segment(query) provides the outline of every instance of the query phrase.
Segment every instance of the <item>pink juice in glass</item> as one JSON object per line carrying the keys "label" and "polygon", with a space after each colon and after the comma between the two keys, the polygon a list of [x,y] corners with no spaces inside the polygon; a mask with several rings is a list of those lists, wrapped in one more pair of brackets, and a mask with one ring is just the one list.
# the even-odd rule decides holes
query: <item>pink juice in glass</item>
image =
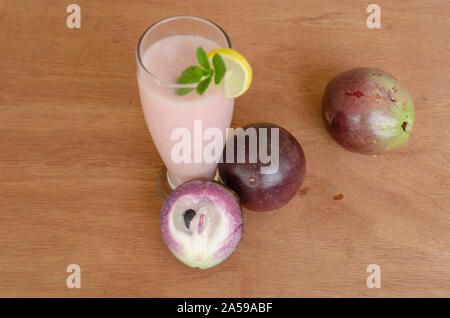
{"label": "pink juice in glass", "polygon": [[[141,102],[146,122],[154,143],[167,168],[170,182],[172,186],[176,186],[188,180],[200,177],[211,178],[215,177],[217,162],[208,163],[202,158],[200,163],[194,162],[194,140],[202,137],[194,135],[194,121],[201,121],[201,130],[203,134],[207,128],[217,128],[221,130],[224,144],[226,137],[226,129],[230,126],[234,105],[234,99],[225,97],[222,86],[215,86],[213,81],[203,95],[199,95],[195,90],[183,96],[178,95],[175,86],[177,80],[183,70],[192,65],[198,65],[196,58],[196,50],[200,46],[207,52],[221,47],[216,43],[199,35],[172,35],[158,40],[148,47],[141,57],[143,65],[151,75],[138,68],[138,82]],[[175,163],[171,155],[173,147],[180,143],[180,139],[172,141],[171,134],[177,128],[186,128],[190,133],[190,162]],[[202,149],[212,141],[202,139]]]}

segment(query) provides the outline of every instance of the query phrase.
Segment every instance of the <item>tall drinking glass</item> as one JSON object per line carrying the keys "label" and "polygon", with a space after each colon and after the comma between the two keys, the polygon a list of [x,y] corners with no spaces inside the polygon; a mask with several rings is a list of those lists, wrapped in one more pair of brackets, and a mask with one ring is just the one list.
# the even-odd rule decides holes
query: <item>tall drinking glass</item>
{"label": "tall drinking glass", "polygon": [[199,177],[212,178],[216,175],[217,162],[206,159],[201,155],[209,143],[207,129],[212,128],[220,131],[223,145],[226,139],[226,129],[230,127],[234,105],[234,99],[225,97],[223,87],[212,83],[203,95],[199,95],[195,90],[183,96],[179,96],[180,89],[196,87],[196,84],[177,84],[178,78],[183,70],[192,65],[198,65],[196,58],[196,50],[200,46],[207,52],[219,48],[231,48],[231,44],[227,35],[219,26],[209,21],[198,17],[186,16],[177,16],[157,22],[147,29],[140,38],[137,48],[137,76],[142,108],[149,131],[167,170],[163,169],[160,173],[158,185],[160,192],[165,198],[173,188],[184,182]]}

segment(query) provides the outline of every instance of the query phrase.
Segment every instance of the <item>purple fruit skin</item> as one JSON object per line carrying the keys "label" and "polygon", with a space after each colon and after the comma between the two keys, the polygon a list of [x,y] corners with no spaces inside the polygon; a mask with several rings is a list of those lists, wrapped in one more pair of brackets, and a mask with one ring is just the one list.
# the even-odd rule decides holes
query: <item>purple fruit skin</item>
{"label": "purple fruit skin", "polygon": [[[414,107],[408,91],[392,76],[381,70],[373,68],[358,68],[341,73],[329,82],[324,93],[322,103],[322,117],[328,132],[342,147],[354,152],[372,155],[382,154],[398,148],[408,140],[414,120]],[[398,121],[398,131],[391,136],[383,135],[383,130],[369,123],[374,112],[378,112],[387,118],[391,118]],[[407,131],[402,131],[401,127],[404,122],[408,123]]]}
{"label": "purple fruit skin", "polygon": [[221,261],[225,259],[235,251],[242,237],[243,227],[242,212],[240,206],[239,201],[233,193],[224,186],[214,181],[203,179],[196,179],[182,184],[177,187],[165,201],[160,214],[160,228],[163,240],[171,252],[182,256],[183,250],[182,246],[175,241],[169,231],[169,215],[174,205],[180,197],[184,196],[188,192],[189,195],[194,195],[198,199],[212,201],[226,211],[230,215],[233,222],[231,225],[234,229],[221,249],[217,251],[215,257]]}
{"label": "purple fruit skin", "polygon": [[262,164],[259,160],[259,155],[257,163],[249,163],[248,149],[249,150],[248,144],[246,141],[245,155],[245,163],[237,163],[237,142],[234,143],[234,153],[235,157],[233,163],[224,162],[219,164],[219,173],[221,178],[226,185],[236,192],[239,197],[242,206],[250,210],[257,211],[268,211],[280,208],[288,203],[297,193],[304,180],[306,172],[306,159],[302,148],[293,135],[283,128],[274,124],[262,122],[247,125],[241,128],[245,129],[252,127],[257,128],[267,128],[268,134],[268,141],[267,143],[270,150],[271,141],[270,128],[279,128],[279,169],[277,173],[273,174],[261,174],[261,166],[267,166],[271,164]]}

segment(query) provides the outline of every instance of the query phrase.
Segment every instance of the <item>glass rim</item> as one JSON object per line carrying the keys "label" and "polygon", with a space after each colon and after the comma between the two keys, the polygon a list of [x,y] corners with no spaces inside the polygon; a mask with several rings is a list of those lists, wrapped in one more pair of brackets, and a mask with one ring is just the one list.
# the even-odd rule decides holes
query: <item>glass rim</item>
{"label": "glass rim", "polygon": [[180,84],[172,82],[164,81],[160,79],[155,75],[150,72],[144,65],[141,58],[140,49],[142,43],[145,36],[149,33],[155,28],[164,23],[183,19],[190,20],[194,20],[202,22],[208,24],[213,27],[217,29],[224,37],[227,43],[228,48],[232,48],[231,42],[228,36],[224,30],[220,26],[213,22],[207,19],[201,17],[195,16],[183,16],[173,16],[168,18],[162,19],[154,23],[147,28],[142,34],[139,39],[136,50],[136,57],[138,65],[149,76],[159,85],[168,87],[173,88],[194,88],[198,85],[196,83],[192,84]]}

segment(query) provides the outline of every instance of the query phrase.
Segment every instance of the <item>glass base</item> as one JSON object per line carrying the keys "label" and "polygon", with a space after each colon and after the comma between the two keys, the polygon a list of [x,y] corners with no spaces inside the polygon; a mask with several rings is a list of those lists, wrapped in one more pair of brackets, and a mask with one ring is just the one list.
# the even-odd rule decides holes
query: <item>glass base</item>
{"label": "glass base", "polygon": [[158,176],[157,182],[157,186],[158,192],[162,200],[165,201],[174,189],[174,188],[169,180],[169,179],[167,170],[164,165],[160,170]]}
{"label": "glass base", "polygon": [[[168,172],[165,166],[163,166],[160,170],[158,176],[157,182],[157,186],[158,192],[162,200],[165,201],[175,188],[174,184],[171,181],[169,177]],[[218,182],[222,182],[219,175],[218,168],[216,171],[216,176],[215,174],[214,180]]]}

